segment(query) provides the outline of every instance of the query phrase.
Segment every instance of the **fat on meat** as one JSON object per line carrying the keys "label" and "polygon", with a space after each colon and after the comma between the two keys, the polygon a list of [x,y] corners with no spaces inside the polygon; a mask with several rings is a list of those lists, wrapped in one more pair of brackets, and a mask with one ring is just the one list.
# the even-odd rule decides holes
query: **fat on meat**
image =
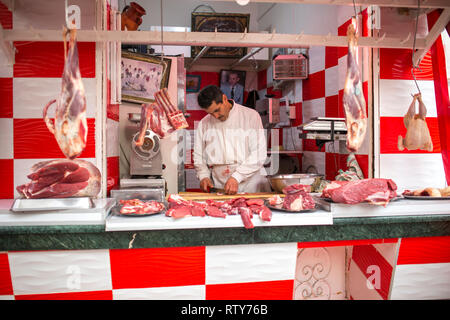
{"label": "fat on meat", "polygon": [[31,173],[26,177],[31,181],[16,188],[20,195],[25,198],[37,199],[38,198],[55,198],[78,197],[94,197],[98,195],[101,185],[101,174],[97,167],[90,162],[85,160],[76,159],[76,160],[61,159],[59,160],[52,160],[39,162],[33,165],[31,169]]}
{"label": "fat on meat", "polygon": [[[50,101],[43,109],[43,117],[48,129],[54,136],[61,150],[66,157],[70,159],[74,159],[80,155],[85,148],[87,139],[88,128],[86,117],[86,102],[85,91],[79,67],[79,60],[76,36],[76,29],[68,31],[64,30],[64,47],[66,47],[66,33],[70,33],[69,47],[66,55],[66,48],[64,49],[65,59],[64,72],[63,70],[61,91],[57,100]],[[55,118],[53,122],[48,116],[48,108],[56,102]]]}
{"label": "fat on meat", "polygon": [[347,34],[348,42],[347,70],[344,87],[343,101],[347,130],[347,136],[346,147],[351,152],[356,152],[362,144],[364,140],[367,128],[367,121],[366,104],[362,88],[362,83],[357,61],[357,40],[355,27],[356,23],[355,18],[352,18],[352,22],[348,27]]}
{"label": "fat on meat", "polygon": [[[419,149],[429,151],[433,151],[433,144],[429,130],[425,119],[427,112],[426,107],[421,98],[421,94],[417,94],[413,96],[413,100],[409,107],[407,112],[404,117],[404,124],[407,130],[405,138],[400,135],[398,137],[398,149],[402,152],[405,148],[409,150],[415,150]],[[417,99],[419,106],[419,112],[417,115],[415,112],[415,105]]]}

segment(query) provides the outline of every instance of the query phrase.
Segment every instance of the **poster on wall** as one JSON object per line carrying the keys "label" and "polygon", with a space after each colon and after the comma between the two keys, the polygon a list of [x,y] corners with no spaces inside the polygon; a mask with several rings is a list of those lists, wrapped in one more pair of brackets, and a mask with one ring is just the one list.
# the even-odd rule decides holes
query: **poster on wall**
{"label": "poster on wall", "polygon": [[230,99],[235,101],[237,103],[242,105],[244,102],[244,93],[246,73],[245,71],[229,70],[221,70],[220,75],[220,88],[225,95]]}
{"label": "poster on wall", "polygon": [[[191,32],[216,32],[230,32],[243,33],[249,30],[249,22],[250,14],[223,13],[199,12],[193,12],[191,16]],[[247,48],[237,47],[212,47],[202,56],[205,58],[240,58],[247,54]],[[191,47],[191,57],[193,58],[201,51],[203,47],[195,47]]]}
{"label": "poster on wall", "polygon": [[163,88],[167,88],[170,70],[171,60],[169,59],[142,54],[126,51],[122,51],[121,70],[121,90],[122,100],[131,102],[140,103],[155,102],[154,94]]}

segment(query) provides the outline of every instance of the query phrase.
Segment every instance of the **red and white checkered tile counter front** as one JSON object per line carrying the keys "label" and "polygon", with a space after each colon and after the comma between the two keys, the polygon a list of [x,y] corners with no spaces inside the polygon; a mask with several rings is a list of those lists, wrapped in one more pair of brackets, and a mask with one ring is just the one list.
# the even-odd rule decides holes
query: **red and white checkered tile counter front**
{"label": "red and white checkered tile counter front", "polygon": [[[70,300],[81,299],[115,300],[126,299],[165,299],[170,300],[183,299],[202,300],[243,299],[288,300],[302,297],[299,286],[304,286],[306,274],[317,278],[328,287],[328,294],[319,298],[344,298],[344,294],[351,299],[450,299],[450,237],[433,237],[429,238],[416,238],[265,244],[133,249],[0,252],[0,299],[66,299]],[[344,250],[330,251],[339,247],[347,247],[347,271],[344,272]],[[325,266],[336,271],[320,275],[322,269],[315,270],[317,265]],[[323,260],[316,260],[323,254]],[[313,294],[305,297],[314,298]],[[344,282],[349,284],[342,288]]]}

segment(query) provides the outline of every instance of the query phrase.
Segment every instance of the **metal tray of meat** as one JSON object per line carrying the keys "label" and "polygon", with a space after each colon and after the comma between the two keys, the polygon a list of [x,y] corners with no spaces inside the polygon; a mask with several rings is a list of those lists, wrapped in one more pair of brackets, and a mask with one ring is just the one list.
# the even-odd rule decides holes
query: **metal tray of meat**
{"label": "metal tray of meat", "polygon": [[407,195],[403,195],[403,197],[407,199],[422,200],[450,200],[450,196],[437,197],[427,196],[421,196]]}
{"label": "metal tray of meat", "polygon": [[164,209],[163,209],[160,211],[148,213],[122,213],[120,212],[123,206],[124,205],[119,204],[115,206],[111,209],[111,214],[114,215],[128,217],[141,217],[155,215],[163,213],[167,210],[167,205],[163,202],[161,203],[164,205]]}
{"label": "metal tray of meat", "polygon": [[87,209],[94,208],[95,205],[90,197],[75,197],[71,198],[56,198],[34,199],[16,199],[9,211],[18,212],[27,212],[44,211],[48,211],[76,209]]}
{"label": "metal tray of meat", "polygon": [[268,201],[266,199],[265,204],[265,206],[269,208],[269,209],[281,211],[288,213],[304,213],[313,212],[317,210],[318,209],[318,205],[319,204],[315,203],[315,208],[311,209],[307,209],[298,211],[290,210],[283,208],[282,209],[282,204],[276,205],[270,205]]}

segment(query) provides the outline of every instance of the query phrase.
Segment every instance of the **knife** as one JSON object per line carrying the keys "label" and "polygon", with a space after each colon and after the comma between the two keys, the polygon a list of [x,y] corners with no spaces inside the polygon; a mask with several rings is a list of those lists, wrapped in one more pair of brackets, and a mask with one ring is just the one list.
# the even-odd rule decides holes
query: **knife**
{"label": "knife", "polygon": [[208,190],[209,193],[221,193],[225,194],[225,190],[223,189],[219,189],[214,187],[210,187]]}

